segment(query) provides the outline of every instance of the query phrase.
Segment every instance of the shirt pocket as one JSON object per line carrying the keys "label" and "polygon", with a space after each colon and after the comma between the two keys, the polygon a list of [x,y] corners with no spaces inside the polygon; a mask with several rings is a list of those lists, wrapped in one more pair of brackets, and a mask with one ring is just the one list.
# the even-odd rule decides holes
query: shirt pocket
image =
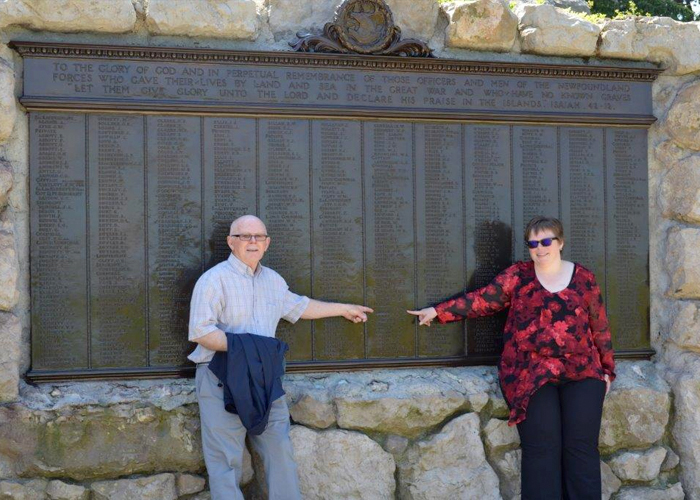
{"label": "shirt pocket", "polygon": [[255,312],[256,316],[255,318],[256,324],[261,330],[257,333],[261,335],[274,336],[280,317],[281,303],[273,301],[264,301],[257,307]]}

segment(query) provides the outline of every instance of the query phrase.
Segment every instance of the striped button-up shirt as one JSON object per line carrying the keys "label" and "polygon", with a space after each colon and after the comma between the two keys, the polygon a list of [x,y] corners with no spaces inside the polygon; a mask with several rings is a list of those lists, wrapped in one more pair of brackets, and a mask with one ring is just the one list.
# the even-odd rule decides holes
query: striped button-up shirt
{"label": "striped button-up shirt", "polygon": [[[265,336],[274,337],[279,320],[283,318],[292,323],[298,320],[309,304],[308,297],[297,295],[290,291],[286,282],[278,273],[259,264],[255,272],[232,254],[227,260],[215,266],[203,274],[197,282],[192,294],[188,337],[190,341],[218,330],[230,333],[250,333]],[[209,362],[215,352],[199,345],[187,358],[196,363]]]}

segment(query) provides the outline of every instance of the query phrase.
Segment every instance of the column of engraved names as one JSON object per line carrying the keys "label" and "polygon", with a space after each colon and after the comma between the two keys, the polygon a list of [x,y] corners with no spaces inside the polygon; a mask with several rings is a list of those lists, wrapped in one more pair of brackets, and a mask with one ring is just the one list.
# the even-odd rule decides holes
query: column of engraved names
{"label": "column of engraved names", "polygon": [[92,364],[93,368],[112,367],[133,367],[146,366],[145,300],[146,290],[145,276],[144,195],[143,117],[131,115],[89,115],[90,211],[90,253]]}
{"label": "column of engraved names", "polygon": [[366,206],[366,272],[368,304],[376,310],[368,327],[367,357],[394,358],[416,356],[415,324],[404,310],[415,307],[414,212],[413,202],[414,194],[413,177],[412,124],[400,123],[367,122],[364,126],[364,151]]}
{"label": "column of engraved names", "polygon": [[[462,131],[460,125],[435,124],[415,124],[416,162],[418,174],[416,205],[417,261],[418,265],[416,306],[420,307],[438,302],[447,295],[465,288],[465,272],[462,177]],[[459,322],[445,325],[436,325],[431,329],[422,328],[418,330],[418,356],[462,356],[464,352],[464,325]]]}
{"label": "column of engraved names", "polygon": [[514,192],[514,211],[515,215],[514,226],[514,248],[516,260],[529,259],[529,254],[522,240],[525,227],[530,220],[536,216],[559,217],[559,190],[557,146],[557,127],[526,127],[514,126],[513,130]]}
{"label": "column of engraved names", "polygon": [[256,214],[256,124],[253,118],[203,118],[204,133],[203,138],[204,163],[203,167],[204,183],[204,196],[203,200],[205,232],[205,266],[210,267],[228,258],[231,252],[226,241],[231,222],[244,214]]}
{"label": "column of engraved names", "polygon": [[[478,126],[465,126],[466,180],[465,184],[467,208],[467,289],[472,290],[485,286],[499,273],[510,265],[512,254],[511,181],[510,126]],[[499,355],[502,349],[502,334],[505,323],[506,312],[467,321],[467,355]]]}
{"label": "column of engraved names", "polygon": [[562,166],[561,170],[562,216],[566,237],[566,244],[564,250],[564,258],[578,262],[594,272],[600,285],[604,287],[605,275],[605,193],[604,189],[605,177],[603,143],[603,129],[583,128],[562,128],[560,133]]}
{"label": "column of engraved names", "polygon": [[646,147],[647,142],[646,129],[606,129],[607,199],[608,220],[607,257],[607,302],[614,347],[618,350],[649,348],[648,215],[648,183]]}
{"label": "column of engraved names", "polygon": [[[305,120],[277,120],[259,119],[260,174],[260,213],[273,240],[264,263],[281,274],[293,292],[304,295],[311,295],[311,236],[310,205],[309,122]],[[293,325],[281,320],[276,335],[290,345],[289,360],[310,360],[312,356],[312,343],[311,322],[301,321]]]}
{"label": "column of engraved names", "polygon": [[86,242],[85,129],[85,117],[80,115],[42,113],[30,113],[31,213],[31,279],[32,301],[32,370],[53,369],[77,369],[89,367],[88,348]]}
{"label": "column of engraved names", "polygon": [[192,287],[201,273],[201,182],[200,119],[195,117],[181,117],[149,116],[147,120],[148,157],[149,273],[149,329],[150,365],[155,366],[178,366],[185,362],[184,356],[189,349],[187,338],[187,324]]}
{"label": "column of engraved names", "polygon": [[[324,300],[363,304],[363,252],[362,247],[363,227],[361,161],[358,145],[361,137],[361,124],[356,121],[338,121],[314,120],[312,124],[313,178],[313,232],[314,238],[313,287],[314,297]],[[342,318],[331,318],[315,322],[314,337],[314,359],[324,360],[339,359],[355,359],[364,357],[364,325],[351,323]]]}

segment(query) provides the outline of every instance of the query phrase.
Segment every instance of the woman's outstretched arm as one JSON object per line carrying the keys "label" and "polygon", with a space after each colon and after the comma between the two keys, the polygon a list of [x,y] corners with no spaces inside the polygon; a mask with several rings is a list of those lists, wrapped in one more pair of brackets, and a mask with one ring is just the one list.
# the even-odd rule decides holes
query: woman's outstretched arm
{"label": "woman's outstretched arm", "polygon": [[510,305],[512,293],[518,280],[517,271],[517,265],[513,265],[499,274],[489,285],[467,293],[460,293],[434,306],[416,310],[410,310],[406,312],[418,317],[420,325],[430,326],[431,322],[435,319],[440,323],[444,323],[494,314],[506,308]]}

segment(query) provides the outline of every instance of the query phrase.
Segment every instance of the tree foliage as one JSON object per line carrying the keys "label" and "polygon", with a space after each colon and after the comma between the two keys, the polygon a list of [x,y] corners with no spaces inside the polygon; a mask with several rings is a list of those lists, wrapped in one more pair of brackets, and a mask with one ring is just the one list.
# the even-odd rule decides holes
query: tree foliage
{"label": "tree foliage", "polygon": [[617,18],[629,16],[658,16],[669,17],[681,21],[691,21],[700,19],[700,16],[696,16],[690,6],[691,0],[679,0],[678,2],[673,0],[637,0],[635,4],[632,0],[625,4],[624,0],[593,0],[589,3],[592,14],[602,14],[610,18]]}

